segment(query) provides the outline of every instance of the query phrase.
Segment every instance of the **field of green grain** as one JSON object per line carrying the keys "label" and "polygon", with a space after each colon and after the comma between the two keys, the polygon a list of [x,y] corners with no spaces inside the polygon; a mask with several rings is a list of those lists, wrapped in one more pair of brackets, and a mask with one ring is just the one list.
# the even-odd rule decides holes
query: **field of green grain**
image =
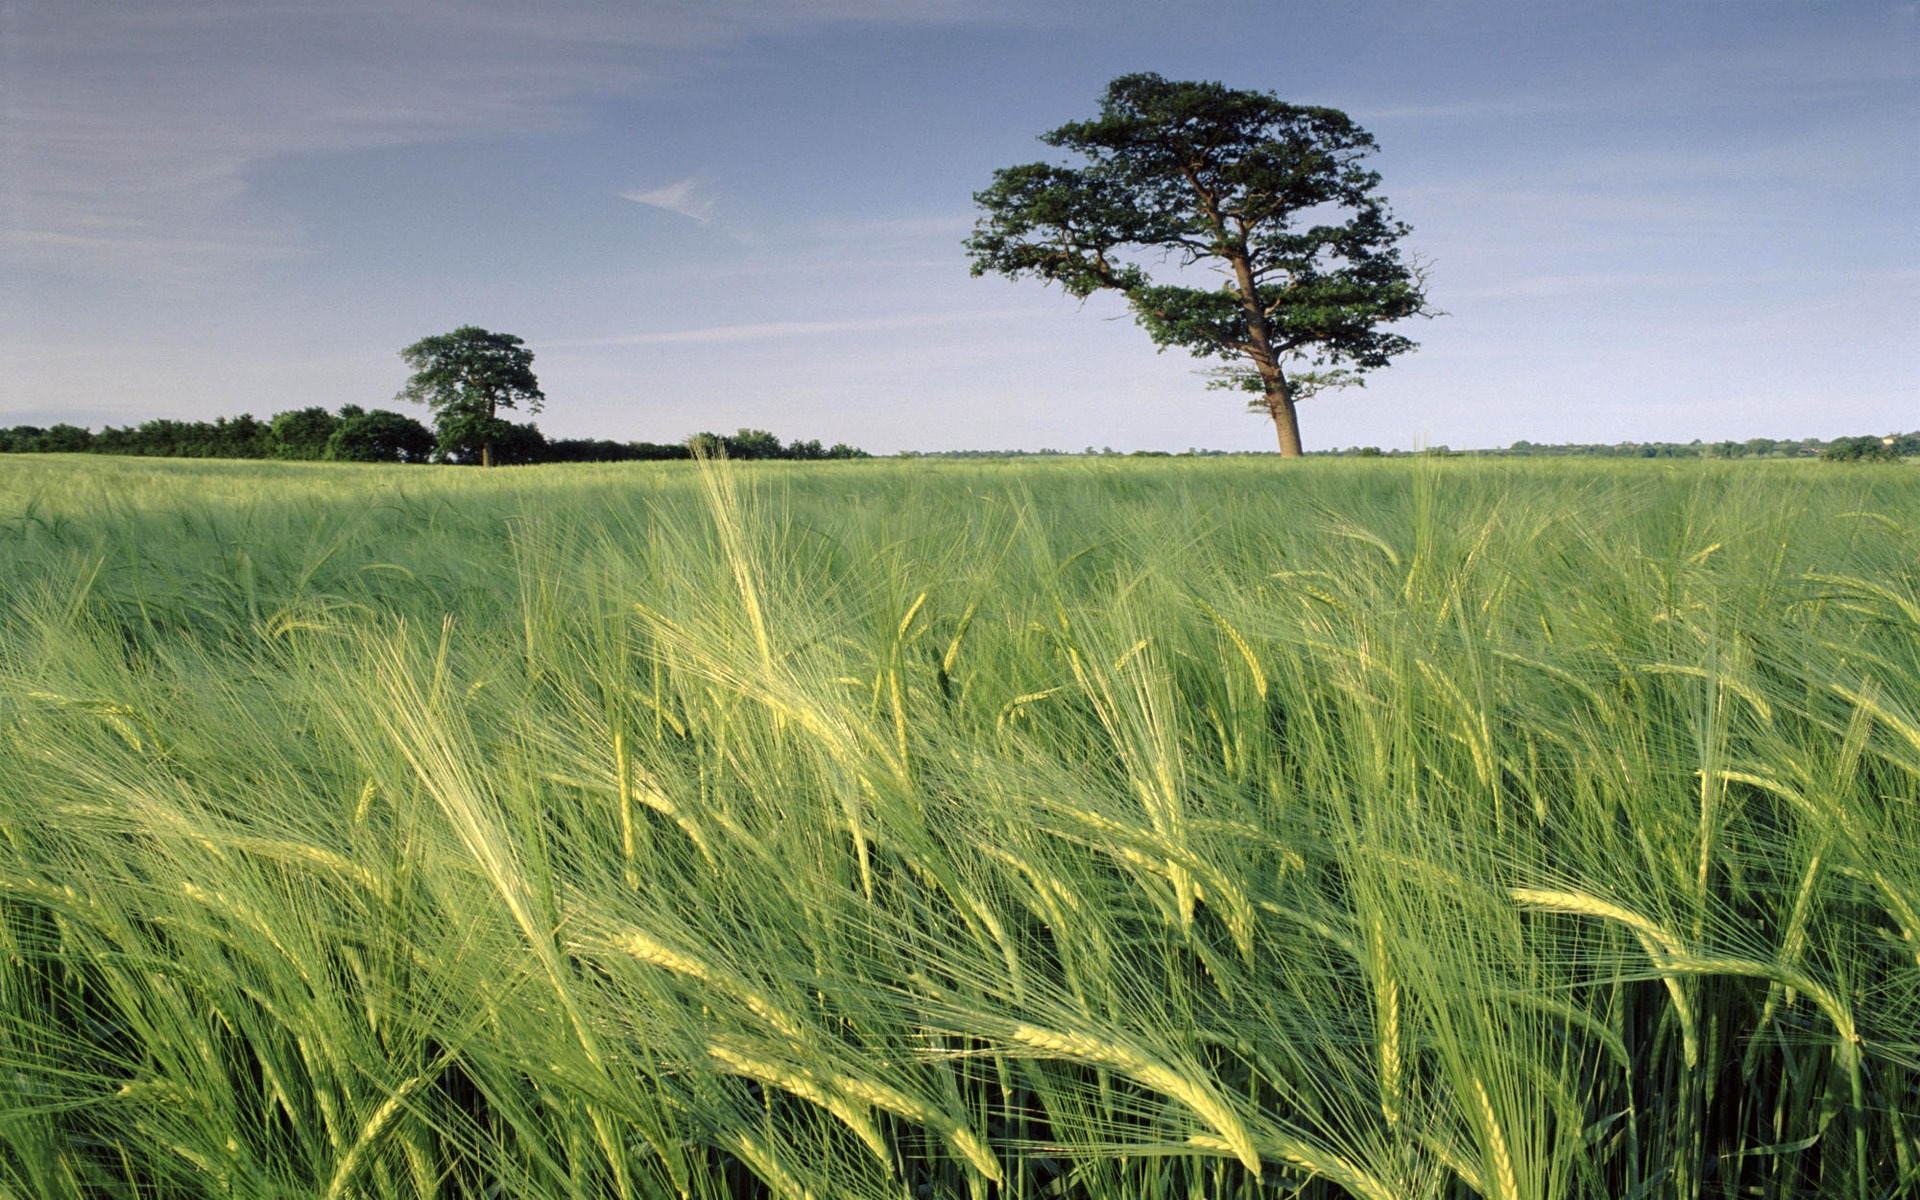
{"label": "field of green grain", "polygon": [[663,465],[482,470],[19,457],[0,465],[0,1198],[911,1197],[1102,1200],[1208,1197],[1894,1197],[1920,1189],[1920,469],[1802,464],[1225,460]]}

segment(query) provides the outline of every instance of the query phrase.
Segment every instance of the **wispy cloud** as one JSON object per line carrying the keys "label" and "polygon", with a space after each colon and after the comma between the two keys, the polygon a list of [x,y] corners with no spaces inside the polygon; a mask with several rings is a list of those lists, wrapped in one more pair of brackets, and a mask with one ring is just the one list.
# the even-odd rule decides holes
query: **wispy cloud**
{"label": "wispy cloud", "polygon": [[646,190],[630,189],[619,193],[621,198],[688,218],[702,225],[709,224],[713,218],[716,201],[707,185],[696,176],[690,176],[666,185]]}
{"label": "wispy cloud", "polygon": [[[923,25],[1005,18],[1011,2],[982,7],[967,0],[832,0],[804,7],[777,0],[702,0],[701,4],[591,0],[531,7],[506,0],[422,0],[404,5],[368,5],[362,0],[317,0],[268,6],[245,0],[144,0],[138,5],[77,5],[65,0],[21,0],[0,5],[0,259],[121,278],[208,275],[301,251],[300,224],[263,207],[249,191],[249,173],[259,164],[287,154],[334,153],[420,144],[476,134],[511,135],[564,127],[595,102],[670,83],[696,49],[835,22]],[[698,220],[708,219],[696,191],[661,205]]]}
{"label": "wispy cloud", "polygon": [[590,348],[685,344],[743,343],[781,339],[906,330],[1035,317],[1038,310],[1027,308],[994,309],[815,321],[760,322],[558,341],[545,343],[545,348]]}

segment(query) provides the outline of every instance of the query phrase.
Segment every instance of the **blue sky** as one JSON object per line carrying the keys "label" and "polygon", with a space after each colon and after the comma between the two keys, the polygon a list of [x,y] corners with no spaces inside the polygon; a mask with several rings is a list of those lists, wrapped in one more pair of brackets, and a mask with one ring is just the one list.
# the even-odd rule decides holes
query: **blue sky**
{"label": "blue sky", "polygon": [[0,424],[111,423],[387,403],[405,380],[399,347],[468,322],[525,337],[550,402],[539,423],[551,435],[656,440],[747,426],[887,451],[962,448],[1270,449],[1273,431],[1177,352],[1159,355],[1111,297],[1078,303],[1036,283],[970,278],[961,244],[993,169],[1055,155],[1035,135],[1095,112],[1106,81],[1134,70],[1218,81],[1347,110],[1379,139],[1383,189],[1432,268],[1431,297],[1449,315],[1405,328],[1422,346],[1355,389],[1310,399],[1301,414],[1308,447],[1820,436],[1920,428],[1920,4],[1856,0],[1618,2],[1185,0],[731,0],[370,3],[365,0],[0,0]]}

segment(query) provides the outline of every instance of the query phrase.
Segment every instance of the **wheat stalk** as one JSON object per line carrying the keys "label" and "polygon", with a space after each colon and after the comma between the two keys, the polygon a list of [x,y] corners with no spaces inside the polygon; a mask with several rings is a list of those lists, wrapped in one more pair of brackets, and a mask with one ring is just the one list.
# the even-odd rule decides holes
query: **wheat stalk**
{"label": "wheat stalk", "polygon": [[1498,1185],[1495,1193],[1499,1200],[1518,1200],[1519,1193],[1512,1157],[1500,1123],[1486,1088],[1479,1078],[1475,1077],[1472,1082],[1477,1102],[1479,1119],[1488,1141],[1488,1147]]}
{"label": "wheat stalk", "polygon": [[816,1105],[836,1117],[862,1140],[882,1163],[891,1164],[891,1153],[887,1142],[865,1112],[842,1093],[825,1085],[809,1071],[754,1056],[735,1047],[716,1041],[708,1044],[708,1054],[728,1072],[779,1089]]}
{"label": "wheat stalk", "polygon": [[1249,1134],[1236,1114],[1204,1084],[1117,1044],[1086,1036],[1021,1024],[1010,1030],[1012,1040],[1060,1057],[1117,1069],[1138,1083],[1180,1100],[1216,1130],[1247,1169],[1258,1173],[1260,1158]]}

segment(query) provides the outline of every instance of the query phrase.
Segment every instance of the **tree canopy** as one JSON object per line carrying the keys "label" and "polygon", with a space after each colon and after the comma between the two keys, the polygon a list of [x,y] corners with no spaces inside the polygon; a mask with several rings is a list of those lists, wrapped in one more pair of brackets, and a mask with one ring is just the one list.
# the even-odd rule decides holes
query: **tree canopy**
{"label": "tree canopy", "polygon": [[272,455],[277,458],[300,460],[318,460],[327,457],[328,446],[342,419],[322,407],[313,406],[276,414],[268,424]]}
{"label": "tree canopy", "polygon": [[436,444],[434,434],[414,419],[389,410],[364,410],[356,406],[344,406],[328,441],[325,457],[335,461],[364,462],[426,462],[431,455]]}
{"label": "tree canopy", "polygon": [[538,413],[546,400],[532,369],[533,354],[519,337],[468,325],[445,334],[424,338],[399,352],[413,374],[396,398],[426,404],[433,412],[438,441],[436,453],[461,460],[477,451],[482,465],[493,466],[495,446],[519,447],[536,435],[499,417],[500,410],[524,407],[528,413]]}
{"label": "tree canopy", "polygon": [[[1372,136],[1337,109],[1291,105],[1269,93],[1230,89],[1218,83],[1169,81],[1156,74],[1132,74],[1111,81],[1096,119],[1062,125],[1039,140],[1082,156],[1084,165],[1032,163],[997,170],[990,186],[974,196],[981,213],[967,244],[974,273],[1041,278],[1082,299],[1104,289],[1119,292],[1156,345],[1229,360],[1218,383],[1256,393],[1251,407],[1272,416],[1283,455],[1302,453],[1295,404],[1316,390],[1360,382],[1360,375],[1415,347],[1413,342],[1381,326],[1428,312],[1423,271],[1400,255],[1398,242],[1410,229],[1393,217],[1364,159],[1377,148]],[[1203,263],[1225,277],[1216,287],[1157,281],[1144,263],[1151,258],[1191,268]]]}

